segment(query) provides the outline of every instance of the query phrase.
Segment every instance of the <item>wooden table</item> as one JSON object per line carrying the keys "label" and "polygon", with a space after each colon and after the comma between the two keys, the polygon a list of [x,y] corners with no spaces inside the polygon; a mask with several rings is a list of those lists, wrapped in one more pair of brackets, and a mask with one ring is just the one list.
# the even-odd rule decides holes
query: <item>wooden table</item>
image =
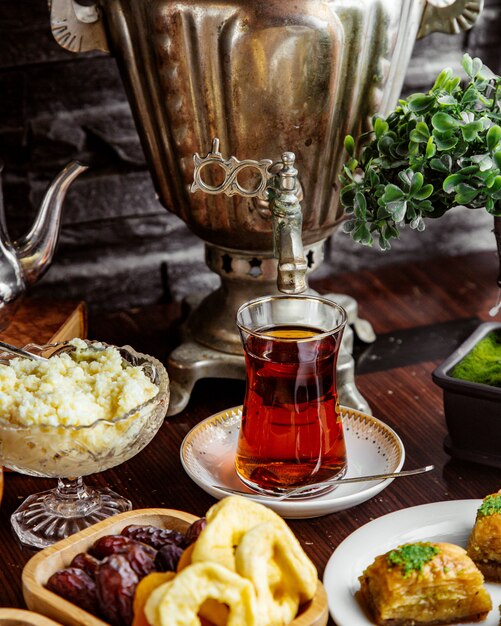
{"label": "wooden table", "polygon": [[[489,320],[488,311],[496,299],[497,256],[493,253],[482,253],[466,257],[432,260],[419,264],[392,266],[372,272],[368,270],[317,281],[312,285],[322,292],[332,291],[350,294],[358,300],[360,315],[371,321],[379,338],[372,346],[357,346],[359,369],[356,382],[378,418],[383,419],[400,434],[406,449],[406,468],[435,463],[436,469],[433,473],[395,481],[374,499],[346,511],[315,519],[289,522],[317,566],[321,577],[328,559],[338,544],[355,529],[379,516],[405,507],[437,501],[481,497],[501,488],[501,470],[451,459],[442,449],[446,430],[443,415],[441,390],[431,382],[431,372],[471,331],[482,320]],[[191,482],[182,469],[179,460],[179,446],[182,439],[197,422],[213,413],[241,403],[244,392],[244,382],[227,380],[206,380],[198,383],[187,409],[181,414],[166,421],[151,444],[132,460],[110,471],[89,477],[87,483],[101,486],[108,485],[132,500],[135,507],[170,507],[201,515],[216,501]],[[134,311],[90,318],[90,336],[119,344],[128,342],[138,349],[163,358],[176,340],[172,322],[179,313],[179,305],[162,304]],[[0,511],[0,606],[22,607],[21,574],[23,566],[30,554],[18,546],[10,530],[9,516],[26,496],[54,486],[54,480],[36,479],[12,473],[6,476],[5,492]]]}

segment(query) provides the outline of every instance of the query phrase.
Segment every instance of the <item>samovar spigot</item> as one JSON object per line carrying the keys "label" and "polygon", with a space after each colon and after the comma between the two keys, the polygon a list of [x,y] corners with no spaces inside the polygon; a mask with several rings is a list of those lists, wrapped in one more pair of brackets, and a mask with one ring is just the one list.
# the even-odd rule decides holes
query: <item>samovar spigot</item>
{"label": "samovar spigot", "polygon": [[[298,170],[294,167],[295,155],[291,152],[284,152],[279,163],[280,170],[275,174],[270,171],[273,163],[270,159],[254,160],[239,160],[233,156],[225,160],[219,151],[219,139],[214,138],[211,152],[202,158],[198,153],[194,155],[194,181],[191,187],[192,192],[200,190],[210,194],[224,193],[229,196],[236,195],[249,198],[256,197],[269,202],[273,228],[273,251],[278,260],[278,271],[277,286],[280,291],[289,294],[303,293],[307,289],[306,278],[307,263],[304,254],[302,239],[302,212],[300,202],[296,193],[297,178]],[[219,185],[211,185],[202,179],[202,170],[209,165],[217,165],[224,171],[224,179]],[[247,168],[257,170],[259,177],[253,189],[243,188],[238,179],[238,175]]]}

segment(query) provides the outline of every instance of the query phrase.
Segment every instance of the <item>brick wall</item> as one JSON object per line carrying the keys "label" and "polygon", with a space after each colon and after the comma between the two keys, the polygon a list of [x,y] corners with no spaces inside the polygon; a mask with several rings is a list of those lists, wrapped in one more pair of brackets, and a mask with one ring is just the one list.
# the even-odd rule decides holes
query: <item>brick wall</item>
{"label": "brick wall", "polygon": [[[114,59],[97,53],[74,55],[60,48],[50,35],[47,0],[0,0],[0,157],[4,162],[3,185],[9,230],[14,238],[30,224],[43,191],[53,175],[74,157],[92,163],[92,168],[73,185],[65,204],[62,234],[56,258],[49,272],[34,290],[36,294],[84,298],[96,309],[114,309],[183,296],[190,291],[216,286],[218,279],[206,269],[203,260],[203,247],[178,218],[164,210],[156,199]],[[329,243],[326,264],[318,271],[324,274],[441,254],[459,254],[468,250],[494,249],[490,218],[481,211],[456,210],[428,226],[424,234],[406,233],[389,254],[354,246],[346,235],[337,232]],[[458,70],[463,50],[479,56],[495,71],[501,71],[500,47],[501,0],[486,0],[486,7],[477,25],[469,33],[453,37],[435,34],[417,43],[405,82],[404,93],[428,89],[435,76],[446,64]]]}

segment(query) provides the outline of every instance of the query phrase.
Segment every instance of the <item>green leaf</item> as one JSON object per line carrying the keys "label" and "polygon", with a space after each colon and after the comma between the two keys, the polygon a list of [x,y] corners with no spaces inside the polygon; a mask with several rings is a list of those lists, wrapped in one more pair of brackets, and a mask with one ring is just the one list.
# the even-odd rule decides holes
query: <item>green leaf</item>
{"label": "green leaf", "polygon": [[423,220],[421,216],[418,216],[412,220],[410,224],[411,228],[418,231],[418,232],[422,232],[425,228],[424,220]]}
{"label": "green leaf", "polygon": [[[411,169],[407,169],[407,170],[400,171],[398,174],[399,179],[401,180],[404,185],[404,187],[407,191],[409,190],[411,186],[414,173]],[[396,198],[391,198],[394,199]]]}
{"label": "green leaf", "polygon": [[453,93],[461,82],[459,77],[453,77],[448,81],[444,87],[444,90],[448,92],[449,93]]}
{"label": "green leaf", "polygon": [[355,195],[354,202],[354,211],[356,218],[363,220],[367,219],[366,218],[367,208],[367,204],[366,199],[363,193],[358,190]]}
{"label": "green leaf", "polygon": [[459,174],[456,173],[449,176],[445,179],[442,186],[444,191],[447,193],[452,193],[455,189],[457,185],[463,181],[463,177]]}
{"label": "green leaf", "polygon": [[367,177],[368,175],[370,185],[374,188],[378,185],[380,180],[378,175],[373,168],[368,168],[366,174]]}
{"label": "green leaf", "polygon": [[457,104],[457,101],[455,97],[449,94],[437,98],[437,101],[440,105],[445,106],[453,106]]}
{"label": "green leaf", "polygon": [[474,77],[473,70],[473,61],[471,57],[467,52],[463,56],[461,64],[467,75],[472,78]]}
{"label": "green leaf", "polygon": [[474,85],[467,88],[462,97],[460,102],[463,107],[477,103],[479,99],[479,95]]}
{"label": "green leaf", "polygon": [[495,179],[493,184],[490,188],[490,193],[496,193],[501,190],[501,175],[497,175]]}
{"label": "green leaf", "polygon": [[352,232],[355,227],[355,221],[353,220],[347,220],[343,222],[342,226],[342,230],[343,232],[348,234]]}
{"label": "green leaf", "polygon": [[449,131],[441,133],[438,132],[434,134],[434,140],[436,144],[438,150],[442,151],[445,150],[449,150],[455,147],[458,142],[458,138],[453,131]]}
{"label": "green leaf", "polygon": [[457,193],[454,199],[456,203],[467,206],[478,194],[479,190],[463,182],[457,185],[456,188]]}
{"label": "green leaf", "polygon": [[386,134],[378,141],[377,146],[379,152],[383,155],[391,157],[391,149],[394,143],[395,143],[394,139],[390,135]]}
{"label": "green leaf", "polygon": [[435,101],[435,96],[421,93],[417,93],[410,96],[407,100],[408,105],[409,109],[415,113],[420,113],[425,111],[430,108]]}
{"label": "green leaf", "polygon": [[430,136],[429,128],[425,122],[420,121],[416,125],[415,129],[411,131],[410,136],[410,140],[419,143],[427,143]]}
{"label": "green leaf", "polygon": [[435,170],[444,173],[449,173],[450,169],[442,160],[442,159],[437,158],[433,158],[430,162],[430,167]]}
{"label": "green leaf", "polygon": [[489,155],[485,155],[484,158],[477,164],[481,172],[488,171],[493,167],[493,161]]}
{"label": "green leaf", "polygon": [[437,77],[434,84],[432,88],[433,91],[442,89],[447,82],[452,77],[453,73],[450,68],[445,68]]}
{"label": "green leaf", "polygon": [[497,168],[501,169],[501,150],[499,150],[493,155],[494,157],[494,161],[496,165]]}
{"label": "green leaf", "polygon": [[495,151],[499,144],[501,140],[501,129],[498,125],[494,125],[489,128],[486,136],[487,146],[490,151]]}
{"label": "green leaf", "polygon": [[391,245],[388,239],[383,236],[382,233],[379,233],[379,246],[382,251],[387,251],[391,249]]}
{"label": "green leaf", "polygon": [[369,229],[366,223],[357,221],[357,225],[356,226],[351,233],[352,239],[355,241],[368,246],[372,246],[373,242],[373,239]]}
{"label": "green leaf", "polygon": [[431,122],[433,127],[440,132],[445,132],[457,128],[459,125],[459,121],[454,118],[450,115],[444,112],[438,112],[433,115]]}
{"label": "green leaf", "polygon": [[351,135],[347,135],[344,141],[344,145],[345,149],[350,156],[353,157],[355,150],[355,142],[352,136]]}
{"label": "green leaf", "polygon": [[391,202],[387,203],[387,209],[390,214],[395,222],[397,223],[401,222],[404,218],[406,213],[407,205],[407,201],[402,199],[403,200],[398,200]]}
{"label": "green leaf", "polygon": [[413,196],[420,190],[423,184],[424,180],[423,175],[419,172],[415,172],[413,176],[410,190],[410,194]]}
{"label": "green leaf", "polygon": [[433,185],[431,184],[426,184],[416,193],[414,194],[414,198],[418,199],[419,200],[423,200],[429,197],[433,193],[434,189]]}
{"label": "green leaf", "polygon": [[388,123],[379,117],[375,119],[374,126],[374,131],[377,139],[380,139],[383,135],[387,133],[389,128]]}
{"label": "green leaf", "polygon": [[435,155],[436,153],[436,146],[434,142],[433,137],[430,136],[428,139],[426,148],[425,157],[429,159]]}
{"label": "green leaf", "polygon": [[483,64],[480,58],[476,57],[475,57],[472,62],[472,77],[474,78],[478,76],[481,71],[483,67]]}
{"label": "green leaf", "polygon": [[384,194],[382,199],[386,203],[388,203],[404,198],[405,194],[399,187],[393,184],[386,185]]}
{"label": "green leaf", "polygon": [[465,141],[471,142],[477,139],[479,130],[480,132],[483,128],[483,124],[479,121],[473,121],[462,126],[461,129],[462,134]]}

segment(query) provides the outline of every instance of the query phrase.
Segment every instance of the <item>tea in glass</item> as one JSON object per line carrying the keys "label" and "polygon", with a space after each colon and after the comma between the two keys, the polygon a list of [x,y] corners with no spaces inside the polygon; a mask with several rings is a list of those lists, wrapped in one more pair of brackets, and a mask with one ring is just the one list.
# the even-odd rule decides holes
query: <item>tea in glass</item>
{"label": "tea in glass", "polygon": [[245,351],[247,379],[247,386],[236,458],[236,470],[241,480],[250,487],[271,494],[280,494],[297,487],[316,484],[344,474],[346,470],[346,452],[336,386],[336,364],[346,317],[344,310],[330,300],[307,296],[278,296],[258,299],[243,305],[238,312],[237,319]]}

